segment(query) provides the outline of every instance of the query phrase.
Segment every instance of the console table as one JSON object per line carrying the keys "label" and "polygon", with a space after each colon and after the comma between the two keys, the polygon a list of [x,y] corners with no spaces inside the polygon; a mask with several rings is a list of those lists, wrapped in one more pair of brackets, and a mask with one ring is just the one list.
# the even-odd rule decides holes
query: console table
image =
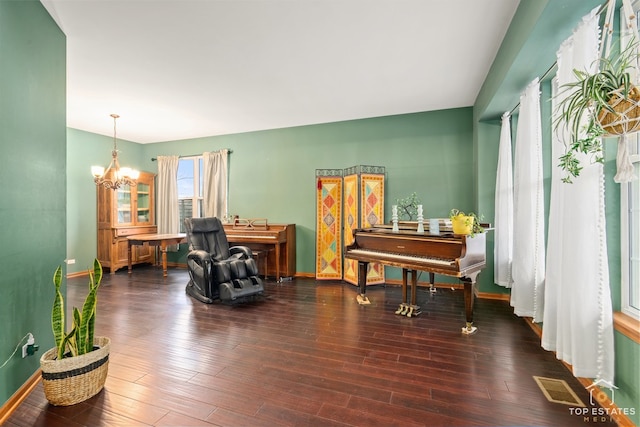
{"label": "console table", "polygon": [[128,243],[128,273],[132,275],[132,245],[142,245],[146,244],[150,246],[155,246],[159,247],[162,254],[163,277],[167,277],[167,246],[182,243],[186,243],[186,234],[182,233],[176,234],[142,234],[130,236],[127,237]]}

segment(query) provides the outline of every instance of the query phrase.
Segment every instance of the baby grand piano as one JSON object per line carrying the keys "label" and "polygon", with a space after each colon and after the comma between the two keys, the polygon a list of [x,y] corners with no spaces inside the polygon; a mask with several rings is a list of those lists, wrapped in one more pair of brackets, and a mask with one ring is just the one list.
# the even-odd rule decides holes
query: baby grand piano
{"label": "baby grand piano", "polygon": [[[443,231],[438,235],[417,231],[417,225],[402,225],[398,231],[393,231],[391,225],[378,225],[374,227],[354,230],[354,242],[345,248],[345,258],[357,260],[359,272],[358,277],[360,292],[357,300],[362,304],[369,304],[366,294],[366,275],[369,262],[381,263],[385,265],[402,268],[402,284],[403,302],[395,313],[409,317],[419,315],[421,309],[416,303],[417,271],[425,271],[430,273],[430,280],[432,287],[435,273],[459,278],[464,285],[466,324],[462,329],[463,334],[473,334],[476,330],[473,324],[474,287],[477,276],[486,264],[486,244],[485,233],[477,234],[473,237],[454,234],[450,231]],[[411,302],[407,304],[407,287],[409,274],[411,277]]]}

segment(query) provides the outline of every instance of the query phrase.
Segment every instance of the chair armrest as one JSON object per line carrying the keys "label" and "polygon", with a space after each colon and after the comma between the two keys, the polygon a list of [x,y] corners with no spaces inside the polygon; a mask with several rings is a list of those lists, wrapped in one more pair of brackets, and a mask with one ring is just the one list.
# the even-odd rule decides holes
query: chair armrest
{"label": "chair armrest", "polygon": [[252,251],[249,247],[243,246],[234,246],[229,248],[230,255],[234,255],[239,254],[243,256],[241,257],[248,258],[252,258]]}
{"label": "chair armrest", "polygon": [[188,253],[187,258],[196,262],[200,264],[203,264],[211,261],[211,255],[207,252],[203,250],[193,250]]}

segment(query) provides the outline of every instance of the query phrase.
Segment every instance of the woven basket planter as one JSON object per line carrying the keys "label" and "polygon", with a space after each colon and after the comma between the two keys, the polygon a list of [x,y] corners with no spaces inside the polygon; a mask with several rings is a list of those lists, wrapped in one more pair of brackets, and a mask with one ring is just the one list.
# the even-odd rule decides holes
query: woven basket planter
{"label": "woven basket planter", "polygon": [[52,348],[43,354],[40,361],[44,391],[47,399],[52,405],[61,406],[67,406],[76,404],[88,399],[100,392],[103,388],[107,377],[110,346],[110,339],[105,337],[95,337],[94,346],[99,348],[80,356],[57,359],[57,348]]}
{"label": "woven basket planter", "polygon": [[626,99],[621,95],[622,89],[619,89],[613,93],[608,103],[610,107],[614,108],[615,113],[603,108],[598,115],[598,120],[604,131],[610,135],[622,135],[640,131],[640,89],[634,86],[631,89]]}

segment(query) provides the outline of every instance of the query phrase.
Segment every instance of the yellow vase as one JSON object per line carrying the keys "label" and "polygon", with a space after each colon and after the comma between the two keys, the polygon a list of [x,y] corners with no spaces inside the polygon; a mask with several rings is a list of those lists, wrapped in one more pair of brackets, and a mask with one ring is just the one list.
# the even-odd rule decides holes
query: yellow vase
{"label": "yellow vase", "polygon": [[451,218],[453,232],[454,234],[467,235],[471,234],[474,222],[474,218],[475,217],[471,216],[458,215]]}

